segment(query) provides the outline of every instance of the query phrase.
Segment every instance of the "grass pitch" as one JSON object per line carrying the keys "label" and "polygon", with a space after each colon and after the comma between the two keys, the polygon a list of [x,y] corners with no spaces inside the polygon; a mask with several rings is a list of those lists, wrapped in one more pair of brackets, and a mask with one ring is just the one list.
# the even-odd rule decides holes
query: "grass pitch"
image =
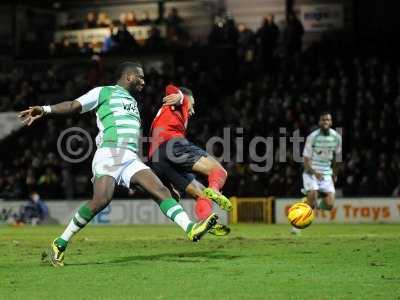
{"label": "grass pitch", "polygon": [[62,226],[13,228],[0,226],[0,299],[198,299],[400,299],[400,225],[313,225],[299,237],[291,236],[287,225],[236,225],[229,237],[219,238],[208,236],[199,243],[188,242],[176,226],[89,226],[76,236],[66,253],[66,267],[54,268],[40,262],[41,252],[63,230]]}

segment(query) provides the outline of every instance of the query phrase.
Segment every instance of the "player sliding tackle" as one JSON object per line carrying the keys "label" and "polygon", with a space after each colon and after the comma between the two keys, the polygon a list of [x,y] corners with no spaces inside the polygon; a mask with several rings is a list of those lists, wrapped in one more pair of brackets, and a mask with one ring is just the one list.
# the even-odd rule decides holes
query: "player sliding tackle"
{"label": "player sliding tackle", "polygon": [[128,187],[138,185],[148,192],[159,205],[162,212],[185,231],[190,241],[197,241],[215,225],[218,216],[212,214],[205,219],[197,223],[191,221],[182,207],[171,195],[169,191],[158,178],[140,159],[137,155],[141,122],[136,100],[129,91],[141,91],[145,83],[143,69],[138,63],[126,62],[118,66],[116,73],[117,85],[97,87],[91,90],[86,94],[73,101],[68,101],[50,106],[35,106],[23,111],[19,115],[25,125],[30,126],[33,122],[47,114],[85,113],[92,110],[96,111],[99,134],[96,139],[98,148],[93,158],[92,167],[94,182],[94,190],[92,199],[80,207],[61,236],[55,239],[51,246],[50,261],[55,266],[64,266],[64,253],[71,238],[91,221],[93,217],[106,207],[111,202],[116,184]]}
{"label": "player sliding tackle", "polygon": [[[303,151],[304,166],[303,181],[304,188],[302,191],[307,195],[302,200],[313,208],[318,208],[324,210],[332,210],[335,200],[335,189],[334,184],[337,178],[337,156],[341,154],[342,148],[342,139],[339,133],[332,129],[332,119],[331,114],[327,112],[323,112],[320,116],[319,125],[319,129],[315,130],[307,137],[305,147]],[[320,202],[317,201],[319,193],[324,197]],[[292,233],[299,233],[299,229],[293,228]]]}
{"label": "player sliding tackle", "polygon": [[[151,143],[149,153],[151,167],[167,187],[168,185],[182,197],[186,194],[196,199],[195,213],[199,220],[207,219],[212,213],[212,205],[209,199],[215,202],[223,209],[229,211],[231,208],[231,202],[223,195],[220,192],[227,178],[227,173],[220,163],[202,149],[190,142],[186,138],[186,129],[190,117],[194,115],[194,107],[195,101],[192,91],[184,87],[178,88],[170,84],[166,89],[166,96],[164,99],[164,104],[160,109],[152,123],[151,128]],[[226,235],[230,232],[229,228],[221,224],[217,224],[208,232],[215,235]],[[195,178],[195,173],[208,178],[208,187],[206,188],[199,182]]]}

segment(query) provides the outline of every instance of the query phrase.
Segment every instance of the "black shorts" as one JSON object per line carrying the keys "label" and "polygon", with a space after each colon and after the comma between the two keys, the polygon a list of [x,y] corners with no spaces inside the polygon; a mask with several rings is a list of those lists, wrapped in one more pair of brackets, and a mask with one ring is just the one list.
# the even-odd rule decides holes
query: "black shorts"
{"label": "black shorts", "polygon": [[154,153],[150,160],[149,165],[166,186],[170,188],[172,184],[182,198],[185,194],[186,187],[196,178],[192,171],[193,165],[202,157],[208,156],[207,152],[187,140],[188,139],[180,138],[171,140],[161,145]]}

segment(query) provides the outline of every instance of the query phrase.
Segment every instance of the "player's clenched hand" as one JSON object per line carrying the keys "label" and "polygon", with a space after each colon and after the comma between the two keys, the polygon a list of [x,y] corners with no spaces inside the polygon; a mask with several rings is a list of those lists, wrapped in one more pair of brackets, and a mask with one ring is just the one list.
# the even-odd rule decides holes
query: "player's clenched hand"
{"label": "player's clenched hand", "polygon": [[179,104],[182,99],[182,95],[178,93],[174,94],[171,94],[163,98],[163,105],[171,106]]}
{"label": "player's clenched hand", "polygon": [[29,107],[29,109],[22,111],[18,114],[18,116],[21,120],[22,122],[25,126],[29,126],[35,121],[43,116],[44,114],[43,108],[40,106],[35,106],[33,107]]}

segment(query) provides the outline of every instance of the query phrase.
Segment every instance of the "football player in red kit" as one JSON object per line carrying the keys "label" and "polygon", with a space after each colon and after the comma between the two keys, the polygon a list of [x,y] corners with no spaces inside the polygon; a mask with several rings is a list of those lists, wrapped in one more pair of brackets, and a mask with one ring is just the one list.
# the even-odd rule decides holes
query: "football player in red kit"
{"label": "football player in red kit", "polygon": [[[230,211],[232,206],[230,201],[220,192],[225,183],[227,177],[227,173],[220,163],[206,152],[186,139],[186,129],[190,115],[191,117],[194,113],[194,100],[193,93],[188,89],[183,87],[179,88],[169,84],[166,89],[166,96],[163,100],[163,106],[161,107],[151,125],[151,141],[149,153],[149,159],[151,167],[158,176],[165,184],[178,193],[180,197],[187,195],[196,199],[195,212],[198,219],[201,220],[207,218],[212,212],[212,204],[210,199],[216,203],[224,210]],[[226,226],[218,224],[208,232],[217,235],[227,235],[231,230]],[[204,176],[208,179],[208,187],[204,187],[200,182],[195,179],[195,173]]]}

